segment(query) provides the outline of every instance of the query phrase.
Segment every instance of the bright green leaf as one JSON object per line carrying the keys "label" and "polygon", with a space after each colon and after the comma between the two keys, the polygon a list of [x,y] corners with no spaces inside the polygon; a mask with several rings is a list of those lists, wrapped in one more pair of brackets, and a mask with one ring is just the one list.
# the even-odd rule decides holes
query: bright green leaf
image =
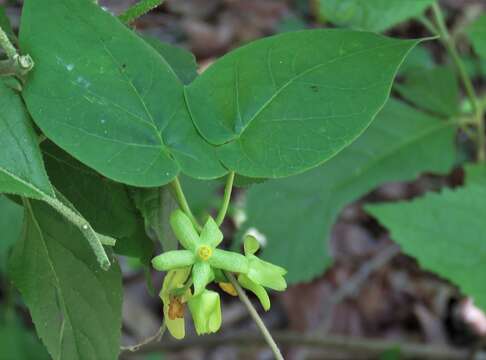
{"label": "bright green leaf", "polygon": [[465,30],[470,39],[477,54],[486,60],[486,15],[482,15]]}
{"label": "bright green leaf", "polygon": [[458,114],[460,109],[459,96],[459,87],[457,78],[453,70],[448,67],[436,67],[432,69],[417,69],[407,72],[404,83],[395,84],[395,89],[399,92],[402,97],[421,108],[445,117],[453,116]]}
{"label": "bright green leaf", "polygon": [[23,236],[14,248],[9,264],[9,273],[14,284],[20,291],[29,309],[38,334],[54,359],[86,360],[99,359],[118,359],[121,331],[121,310],[122,298],[121,275],[118,267],[114,262],[109,271],[102,271],[82,234],[56,212],[42,202],[26,202]]}
{"label": "bright green leaf", "polygon": [[305,174],[287,179],[272,181],[252,187],[248,192],[246,208],[248,219],[241,231],[254,227],[266,237],[267,244],[263,249],[262,258],[271,262],[282,266],[288,270],[286,278],[289,283],[310,280],[323,272],[330,263],[327,247],[332,225],[343,207],[362,196],[377,186],[386,182],[412,180],[424,171],[440,173],[446,173],[455,161],[454,139],[455,127],[453,123],[442,121],[419,112],[406,105],[395,100],[390,100],[367,131],[355,143],[324,165]]}
{"label": "bright green leaf", "polygon": [[369,124],[387,99],[394,75],[407,54],[418,42],[392,39],[369,33],[340,30],[310,30],[283,34],[257,41],[230,53],[217,61],[186,88],[186,96],[193,120],[202,135],[211,143],[218,146],[218,156],[227,168],[249,177],[284,177],[305,171],[329,159],[357,138]]}
{"label": "bright green leaf", "polygon": [[98,233],[108,235],[117,239],[115,251],[121,254],[140,258],[147,263],[153,253],[153,242],[145,235],[143,222],[124,185],[109,180],[79,162],[73,158],[49,141],[45,141],[42,147],[48,172],[51,180],[54,185],[71,203],[76,204],[76,208]]}
{"label": "bright green leaf", "polygon": [[152,37],[144,37],[145,41],[151,45],[168,63],[176,74],[182,83],[187,84],[191,83],[198,75],[197,70],[198,66],[194,55],[190,52],[177,46],[163,42],[156,38]]}
{"label": "bright green leaf", "polygon": [[28,0],[24,3],[20,38],[21,50],[31,55],[36,60],[36,66],[29,76],[23,95],[34,120],[48,137],[73,156],[108,177],[121,182],[141,187],[160,186],[172,180],[180,171],[197,178],[215,178],[227,173],[216,158],[214,148],[202,139],[192,123],[185,104],[182,84],[175,73],[161,55],[113,16],[90,1],[68,0],[51,0],[47,5],[36,0]]}
{"label": "bright green leaf", "polygon": [[380,32],[384,31],[394,26],[411,18],[421,15],[435,0],[335,0],[319,0],[320,7],[319,12],[322,21],[328,21],[338,26],[349,27],[367,31]]}
{"label": "bright green leaf", "polygon": [[37,137],[33,129],[28,115],[24,107],[20,96],[0,81],[0,144],[3,150],[0,155],[0,192],[15,194],[29,197],[39,199],[45,196],[53,196],[54,193],[44,168],[42,157],[38,146]]}
{"label": "bright green leaf", "polygon": [[22,207],[11,201],[4,196],[0,196],[0,273],[5,273],[8,253],[12,245],[19,239],[21,232],[23,216],[23,211]]}
{"label": "bright green leaf", "polygon": [[486,218],[486,187],[473,184],[457,190],[444,189],[441,193],[429,193],[425,197],[408,202],[368,206],[367,210],[381,222],[391,232],[391,238],[399,244],[404,252],[416,258],[423,268],[434,272],[458,285],[463,292],[471,296],[479,307],[486,309],[486,283],[484,279],[484,266],[486,262],[486,236],[484,219]]}

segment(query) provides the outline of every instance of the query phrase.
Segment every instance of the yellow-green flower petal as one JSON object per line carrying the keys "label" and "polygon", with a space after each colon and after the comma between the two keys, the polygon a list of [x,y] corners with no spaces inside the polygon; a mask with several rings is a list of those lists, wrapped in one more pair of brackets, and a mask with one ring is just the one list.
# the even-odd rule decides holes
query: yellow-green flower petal
{"label": "yellow-green flower petal", "polygon": [[264,288],[264,287],[256,283],[249,279],[246,275],[242,274],[241,273],[238,277],[238,281],[241,285],[243,287],[248,290],[252,292],[257,296],[265,311],[269,310],[271,305],[269,297],[267,292]]}
{"label": "yellow-green flower petal", "polygon": [[208,261],[211,266],[215,268],[227,271],[238,273],[247,273],[249,269],[248,262],[247,258],[240,254],[233,252],[223,250],[219,249],[215,249],[212,255]]}
{"label": "yellow-green flower petal", "polygon": [[189,308],[192,315],[197,335],[212,333],[218,331],[221,326],[222,320],[219,294],[213,291],[205,290],[200,295],[192,297],[188,302]]}
{"label": "yellow-green flower petal", "polygon": [[217,247],[223,239],[223,235],[218,226],[212,217],[209,217],[201,232],[200,239],[202,243],[210,245],[213,247]]}
{"label": "yellow-green flower petal", "polygon": [[157,256],[152,260],[152,264],[154,268],[159,271],[164,271],[176,269],[189,266],[195,262],[196,258],[194,253],[188,250],[174,250],[172,251],[168,251],[162,254]]}
{"label": "yellow-green flower petal", "polygon": [[[165,276],[161,292],[160,293],[160,297],[163,303],[163,307],[164,317],[168,330],[173,337],[177,339],[182,339],[185,335],[185,325],[184,318],[178,317],[170,316],[171,304],[171,300],[174,301],[171,293],[183,287],[189,276],[190,272],[190,267],[186,268],[169,271]],[[179,300],[181,307],[190,295],[190,289],[185,294],[177,299]]]}
{"label": "yellow-green flower petal", "polygon": [[181,210],[177,209],[171,214],[170,219],[170,223],[175,235],[181,244],[184,248],[190,250],[194,250],[200,243],[199,236],[191,221],[187,215]]}
{"label": "yellow-green flower petal", "polygon": [[286,274],[286,270],[283,268],[262,260],[257,257],[253,255],[247,256],[249,263],[249,270],[246,275],[247,275],[249,279],[258,284],[275,290],[282,291],[286,289],[287,285],[284,276]]}
{"label": "yellow-green flower petal", "polygon": [[208,262],[203,261],[199,261],[194,264],[192,271],[192,276],[194,288],[194,296],[198,296],[205,289],[206,285],[214,279],[214,275]]}
{"label": "yellow-green flower petal", "polygon": [[244,251],[245,255],[253,255],[259,250],[260,246],[259,242],[258,241],[254,236],[250,235],[246,235],[244,238]]}

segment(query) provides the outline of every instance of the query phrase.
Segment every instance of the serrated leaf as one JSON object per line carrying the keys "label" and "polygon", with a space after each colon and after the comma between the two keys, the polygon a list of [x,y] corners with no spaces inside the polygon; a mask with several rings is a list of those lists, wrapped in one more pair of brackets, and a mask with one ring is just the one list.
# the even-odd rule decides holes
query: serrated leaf
{"label": "serrated leaf", "polygon": [[369,33],[340,30],[309,30],[292,33],[286,33],[254,42],[228,54],[216,62],[186,88],[187,101],[194,122],[202,135],[211,143],[218,146],[218,156],[227,168],[247,177],[283,177],[303,172],[329,159],[357,138],[369,124],[387,99],[393,78],[404,57],[418,42],[392,39]]}
{"label": "serrated leaf", "polygon": [[338,26],[349,27],[367,31],[380,32],[384,31],[394,26],[411,18],[421,15],[435,0],[331,0],[319,0],[319,12],[321,20],[330,22]]}
{"label": "serrated leaf", "polygon": [[411,201],[384,205],[367,206],[367,211],[377,218],[390,232],[393,240],[400,244],[404,252],[416,258],[422,267],[448,279],[460,287],[463,292],[473,297],[476,304],[486,310],[486,284],[484,280],[484,265],[486,261],[486,235],[484,221],[486,217],[486,187],[473,184],[457,190],[444,189],[441,193],[430,193],[422,198]]}
{"label": "serrated leaf", "polygon": [[54,193],[44,168],[42,157],[38,146],[37,137],[31,125],[30,120],[19,95],[0,81],[0,145],[2,149],[8,149],[8,151],[2,151],[0,155],[0,192],[20,195],[29,197],[39,199],[45,196],[53,196]]}
{"label": "serrated leaf", "polygon": [[479,56],[486,59],[486,15],[483,14],[475,21],[467,27],[466,32],[469,38],[473,45],[474,49]]}
{"label": "serrated leaf", "polygon": [[32,117],[45,134],[58,145],[76,158],[109,178],[132,185],[146,187],[163,185],[173,179],[181,171],[196,178],[213,178],[227,173],[216,158],[213,147],[203,140],[194,127],[186,108],[182,84],[168,64],[153,48],[127,28],[117,19],[90,1],[68,0],[52,0],[47,4],[34,0],[28,0],[24,3],[20,39],[21,50],[31,55],[37,64],[29,76],[23,94]]}
{"label": "serrated leaf", "polygon": [[344,206],[364,195],[380,184],[392,181],[404,181],[413,179],[423,172],[446,173],[455,161],[454,141],[455,125],[426,115],[396,100],[390,100],[367,131],[356,142],[325,164],[305,174],[286,179],[269,181],[261,185],[255,185],[248,191],[246,209],[248,218],[242,229],[255,228],[267,238],[267,245],[263,248],[262,257],[271,262],[282,266],[288,270],[286,279],[291,283],[310,280],[323,272],[331,261],[328,252],[328,242],[332,226],[338,214]]}
{"label": "serrated leaf", "polygon": [[147,36],[143,38],[164,58],[174,71],[183,84],[190,84],[198,75],[197,70],[198,66],[194,55],[190,52],[180,47],[167,43],[163,42],[156,38]]}
{"label": "serrated leaf", "polygon": [[117,239],[114,250],[120,254],[139,258],[146,263],[152,255],[153,245],[150,239],[145,235],[143,221],[124,185],[117,183],[105,178],[76,160],[56,146],[52,142],[46,141],[42,146],[47,170],[54,185],[71,203],[76,204],[76,208],[98,233],[108,235]]}
{"label": "serrated leaf", "polygon": [[404,82],[395,84],[395,89],[399,92],[402,97],[421,108],[445,117],[449,117],[457,115],[460,110],[460,106],[459,87],[457,78],[453,70],[448,67],[436,67],[432,69],[417,69],[408,71]]}
{"label": "serrated leaf", "polygon": [[86,360],[101,359],[118,359],[121,331],[121,309],[122,297],[121,274],[117,265],[113,264],[109,271],[102,271],[83,236],[77,228],[68,223],[56,212],[42,202],[25,202],[25,220],[22,239],[16,244],[9,262],[9,273],[14,284],[20,291],[29,309],[38,334],[54,359]]}
{"label": "serrated leaf", "polygon": [[8,253],[10,249],[20,237],[23,217],[23,211],[22,207],[5,197],[0,195],[0,273],[5,273]]}

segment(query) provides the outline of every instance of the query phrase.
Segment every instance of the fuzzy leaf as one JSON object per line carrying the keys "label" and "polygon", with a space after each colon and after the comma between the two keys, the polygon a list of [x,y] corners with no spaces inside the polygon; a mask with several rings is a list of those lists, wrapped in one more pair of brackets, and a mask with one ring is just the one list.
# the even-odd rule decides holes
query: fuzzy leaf
{"label": "fuzzy leaf", "polygon": [[54,359],[88,360],[99,359],[114,360],[118,358],[121,333],[121,315],[122,293],[120,270],[114,261],[109,271],[101,270],[88,244],[79,230],[68,223],[56,212],[42,202],[27,201],[25,207],[25,220],[22,239],[16,244],[9,262],[9,271],[14,284],[20,291],[29,309],[38,334]]}

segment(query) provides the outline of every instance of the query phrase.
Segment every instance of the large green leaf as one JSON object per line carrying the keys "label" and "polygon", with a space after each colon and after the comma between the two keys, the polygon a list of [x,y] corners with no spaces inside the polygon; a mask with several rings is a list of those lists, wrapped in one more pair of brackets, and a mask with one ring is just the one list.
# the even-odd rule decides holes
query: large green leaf
{"label": "large green leaf", "polygon": [[472,296],[478,306],[486,310],[486,283],[484,279],[486,272],[486,232],[484,219],[486,218],[486,187],[473,184],[455,191],[446,189],[439,193],[430,193],[422,198],[411,201],[385,205],[368,206],[367,210],[379,220],[390,231],[392,239],[400,245],[405,253],[415,257],[424,268],[449,279],[458,286],[467,294]]}
{"label": "large green leaf", "polygon": [[37,137],[33,129],[28,115],[18,94],[0,81],[0,143],[2,150],[0,157],[0,192],[21,195],[39,199],[45,196],[55,196],[44,168],[43,161],[39,150]]}
{"label": "large green leaf", "polygon": [[117,239],[115,251],[121,254],[140,258],[147,261],[152,255],[153,245],[150,239],[145,235],[143,221],[131,198],[125,186],[107,179],[79,162],[50,142],[46,141],[42,147],[45,158],[46,167],[52,182],[55,186],[71,203],[75,204],[78,211],[82,214],[98,233],[108,235]]}
{"label": "large green leaf", "polygon": [[4,196],[0,196],[0,273],[5,272],[8,252],[18,239],[20,237],[22,225],[23,213],[22,207],[11,201]]}
{"label": "large green leaf", "polygon": [[328,21],[336,25],[370,31],[381,32],[413,17],[421,15],[435,0],[337,0],[319,0],[319,10],[320,16],[323,21]]}
{"label": "large green leaf", "polygon": [[19,289],[29,309],[37,331],[51,355],[54,359],[87,360],[101,359],[106,360],[118,358],[121,332],[121,309],[122,299],[121,274],[117,265],[113,264],[109,271],[100,270],[95,258],[81,232],[44,203],[35,201],[25,201],[25,220],[22,238],[14,248],[9,265],[10,274],[15,286]]}
{"label": "large green leaf", "polygon": [[402,97],[415,104],[419,107],[445,117],[455,116],[460,112],[460,106],[459,87],[457,78],[453,70],[448,67],[437,67],[430,69],[415,69],[407,72],[404,83],[395,84],[395,89],[399,92]]}
{"label": "large green leaf", "polygon": [[392,39],[369,33],[340,30],[311,30],[284,34],[257,41],[228,54],[214,64],[186,88],[187,100],[193,120],[201,133],[210,143],[218,146],[218,156],[227,168],[249,177],[283,177],[302,172],[315,166],[330,158],[357,138],[369,124],[387,99],[395,73],[406,55],[417,42]]}
{"label": "large green leaf", "polygon": [[262,254],[263,258],[288,269],[288,281],[292,283],[309,280],[318,275],[329,265],[330,261],[327,249],[331,228],[338,214],[344,206],[362,196],[377,186],[385,182],[411,180],[424,171],[443,173],[450,169],[455,159],[454,140],[455,127],[453,123],[442,121],[419,112],[404,104],[394,100],[390,100],[367,131],[356,142],[325,164],[305,174],[286,179],[270,181],[261,185],[256,185],[248,191],[246,208],[248,219],[241,231],[254,227],[266,236],[268,243]]}
{"label": "large green leaf", "polygon": [[477,54],[486,60],[486,15],[482,15],[466,29],[466,33],[467,33],[472,43]]}
{"label": "large green leaf", "polygon": [[36,60],[36,66],[29,76],[23,95],[34,120],[49,138],[79,160],[108,177],[121,182],[143,187],[163,185],[173,179],[181,170],[191,176],[199,178],[215,178],[227,172],[216,158],[213,147],[203,140],[192,123],[185,104],[182,84],[165,59],[143,40],[137,36],[117,19],[90,1],[68,0],[51,0],[47,3],[31,0],[24,3],[20,40],[22,51],[31,55]]}

